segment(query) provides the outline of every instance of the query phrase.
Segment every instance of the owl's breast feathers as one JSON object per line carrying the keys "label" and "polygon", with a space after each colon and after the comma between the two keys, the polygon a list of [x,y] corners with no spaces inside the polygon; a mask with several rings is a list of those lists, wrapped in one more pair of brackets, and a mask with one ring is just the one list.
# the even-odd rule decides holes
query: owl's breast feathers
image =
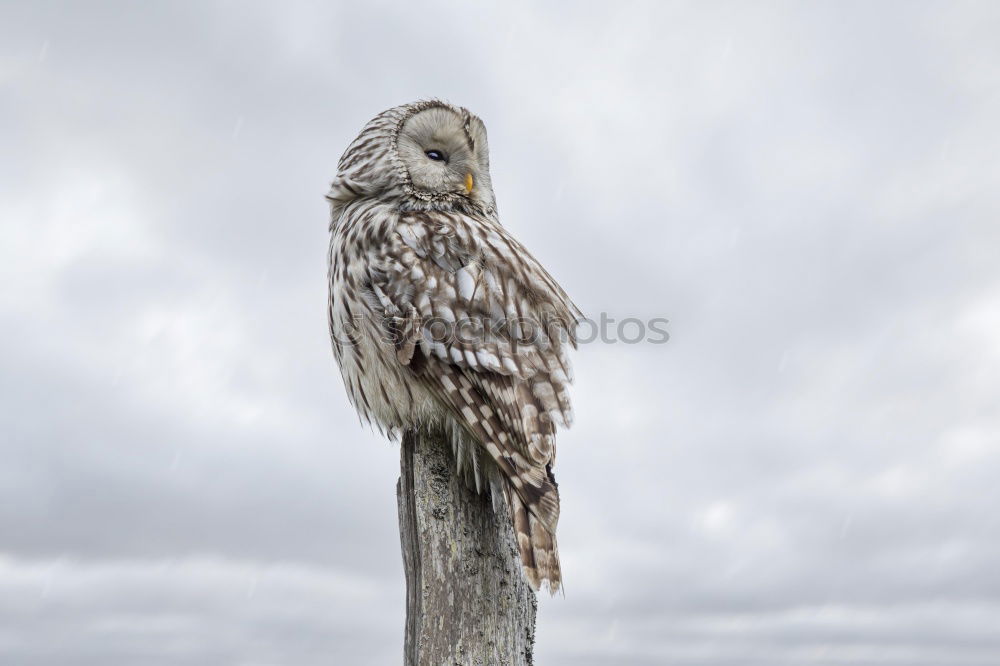
{"label": "owl's breast feathers", "polygon": [[[357,363],[344,373],[349,389],[354,381],[362,397],[375,396],[394,404],[369,409],[383,427],[418,427],[428,418],[404,394],[427,394],[436,408],[484,447],[514,491],[509,498],[525,571],[536,588],[542,580],[554,589],[561,581],[554,537],[559,511],[558,493],[553,475],[556,425],[569,426],[572,416],[568,388],[572,378],[567,352],[575,343],[575,328],[581,313],[531,254],[491,217],[452,211],[390,212],[386,207],[349,205],[336,226],[331,251],[331,328],[337,328],[344,316],[363,314],[371,320],[357,334],[367,338],[355,341],[367,355],[377,354],[377,372],[367,369],[375,359]],[[404,382],[405,390],[385,386],[385,382]]]}

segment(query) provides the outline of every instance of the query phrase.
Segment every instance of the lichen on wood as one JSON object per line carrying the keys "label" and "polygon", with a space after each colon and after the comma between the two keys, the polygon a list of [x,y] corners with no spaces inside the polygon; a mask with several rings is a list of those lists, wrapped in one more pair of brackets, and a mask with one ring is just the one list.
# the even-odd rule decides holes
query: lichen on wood
{"label": "lichen on wood", "polygon": [[537,598],[523,575],[509,515],[504,502],[492,502],[488,491],[481,494],[470,488],[454,473],[455,465],[449,443],[443,435],[421,431],[409,431],[404,435],[401,450],[401,475],[397,487],[401,543],[406,579],[407,610],[404,646],[404,666],[528,666],[533,664],[533,648]]}

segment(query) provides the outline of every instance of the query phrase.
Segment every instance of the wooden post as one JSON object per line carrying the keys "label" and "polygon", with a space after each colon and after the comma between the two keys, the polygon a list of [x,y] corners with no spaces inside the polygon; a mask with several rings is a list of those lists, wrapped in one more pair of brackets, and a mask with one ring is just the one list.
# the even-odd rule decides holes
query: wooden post
{"label": "wooden post", "polygon": [[507,507],[494,512],[488,491],[481,495],[467,488],[457,476],[450,446],[443,436],[409,431],[404,435],[401,450],[401,475],[397,487],[401,541],[407,588],[407,605],[404,656],[404,666],[531,666],[532,662],[537,600],[523,574]]}

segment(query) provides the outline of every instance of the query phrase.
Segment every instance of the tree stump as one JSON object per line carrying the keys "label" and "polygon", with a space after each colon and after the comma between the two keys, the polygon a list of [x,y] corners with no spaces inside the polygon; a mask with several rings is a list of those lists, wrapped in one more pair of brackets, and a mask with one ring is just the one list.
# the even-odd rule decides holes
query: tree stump
{"label": "tree stump", "polygon": [[401,450],[401,475],[397,487],[402,552],[406,578],[407,602],[404,648],[404,666],[528,666],[532,664],[537,600],[523,573],[508,510],[503,501],[495,512],[488,492],[478,494],[457,477],[451,447],[443,435],[409,431],[404,435]]}

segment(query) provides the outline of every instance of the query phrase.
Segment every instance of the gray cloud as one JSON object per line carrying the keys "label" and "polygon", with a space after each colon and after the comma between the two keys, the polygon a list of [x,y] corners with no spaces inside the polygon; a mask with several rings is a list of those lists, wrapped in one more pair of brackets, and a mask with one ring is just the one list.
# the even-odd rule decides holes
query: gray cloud
{"label": "gray cloud", "polygon": [[344,146],[373,114],[394,104],[436,95],[467,106],[487,120],[501,217],[553,272],[588,314],[670,318],[668,345],[587,345],[577,355],[576,426],[561,436],[559,466],[564,505],[559,531],[568,596],[540,603],[538,661],[547,664],[993,664],[1000,658],[1000,523],[993,513],[1000,470],[998,200],[997,11],[981,4],[883,3],[874,5],[594,4],[587,5],[331,4],[7,4],[0,22],[0,217],[3,221],[0,357],[0,661],[21,664],[393,664],[401,648],[403,582],[395,523],[396,450],[357,424],[329,352],[325,321],[326,183]]}

